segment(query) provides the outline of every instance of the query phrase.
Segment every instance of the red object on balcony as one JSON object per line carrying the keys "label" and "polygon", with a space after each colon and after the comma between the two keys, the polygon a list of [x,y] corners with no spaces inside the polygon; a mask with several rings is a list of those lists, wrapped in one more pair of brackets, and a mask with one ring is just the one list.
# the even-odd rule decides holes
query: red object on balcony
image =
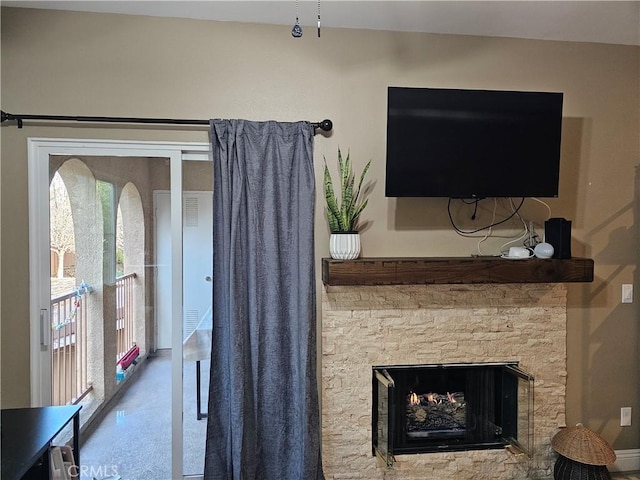
{"label": "red object on balcony", "polygon": [[140,351],[138,346],[134,344],[122,357],[117,363],[117,365],[120,364],[121,368],[125,370],[132,364],[139,355],[139,351]]}

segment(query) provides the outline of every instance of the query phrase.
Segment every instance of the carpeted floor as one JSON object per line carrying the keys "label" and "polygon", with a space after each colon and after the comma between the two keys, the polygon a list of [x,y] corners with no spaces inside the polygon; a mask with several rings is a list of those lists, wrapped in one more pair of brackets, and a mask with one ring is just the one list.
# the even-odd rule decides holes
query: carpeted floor
{"label": "carpeted floor", "polygon": [[[123,480],[171,480],[171,414],[170,351],[166,350],[148,358],[145,365],[134,374],[138,376],[115,406],[107,413],[98,427],[85,441],[81,449],[81,480],[103,479],[116,474]],[[196,417],[195,382],[195,362],[185,362],[184,367],[184,472],[188,475],[203,474],[206,427],[206,417],[199,421]],[[209,362],[204,360],[201,364],[201,375],[202,409],[206,412],[209,373]]]}

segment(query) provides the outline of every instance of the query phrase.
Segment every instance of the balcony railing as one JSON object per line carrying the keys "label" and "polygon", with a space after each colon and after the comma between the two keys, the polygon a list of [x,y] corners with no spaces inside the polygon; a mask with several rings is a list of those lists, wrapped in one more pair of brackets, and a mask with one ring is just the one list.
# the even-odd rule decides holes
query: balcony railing
{"label": "balcony railing", "polygon": [[[51,299],[51,317],[52,331],[51,335],[52,365],[52,401],[54,405],[76,404],[92,389],[91,381],[88,377],[88,356],[97,354],[88,350],[88,340],[87,336],[89,319],[87,305],[91,298],[88,294],[90,289],[82,289]],[[116,326],[115,333],[117,349],[117,362],[134,343],[134,305],[133,286],[137,275],[133,273],[116,279]]]}
{"label": "balcony railing", "polygon": [[51,300],[51,320],[52,328],[51,332],[52,368],[52,401],[54,405],[63,405],[78,402],[92,389],[87,377],[87,310],[86,306],[89,296],[73,292]]}
{"label": "balcony railing", "polygon": [[116,278],[116,318],[117,362],[126,353],[133,344],[135,340],[134,333],[134,298],[133,291],[134,281],[138,276],[134,273]]}

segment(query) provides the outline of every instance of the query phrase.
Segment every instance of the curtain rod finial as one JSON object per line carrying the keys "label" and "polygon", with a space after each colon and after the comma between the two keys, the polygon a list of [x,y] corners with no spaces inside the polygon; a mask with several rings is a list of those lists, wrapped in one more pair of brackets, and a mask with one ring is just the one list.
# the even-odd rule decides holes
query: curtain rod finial
{"label": "curtain rod finial", "polygon": [[23,125],[23,121],[21,117],[6,112],[2,110],[0,110],[0,123],[4,123],[6,121],[15,120],[17,123],[17,127],[22,129]]}
{"label": "curtain rod finial", "polygon": [[324,120],[314,125],[317,128],[319,128],[324,131],[331,131],[333,127],[333,124],[331,120],[327,119]]}

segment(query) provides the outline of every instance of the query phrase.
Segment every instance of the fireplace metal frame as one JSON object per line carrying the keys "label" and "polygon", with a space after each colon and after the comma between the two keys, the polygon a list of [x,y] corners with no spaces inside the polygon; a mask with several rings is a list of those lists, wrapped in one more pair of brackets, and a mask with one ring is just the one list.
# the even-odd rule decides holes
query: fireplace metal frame
{"label": "fireplace metal frame", "polygon": [[[488,362],[484,363],[457,363],[439,364],[372,366],[372,454],[377,457],[388,467],[393,467],[394,455],[453,451],[504,448],[531,456],[533,448],[534,377],[520,368],[518,362]],[[501,383],[499,389],[500,401],[504,409],[504,414],[500,419],[501,436],[494,441],[487,441],[457,444],[445,442],[441,444],[417,444],[411,446],[400,438],[397,428],[406,420],[399,412],[405,411],[398,403],[407,393],[396,391],[397,383],[393,376],[410,369],[446,369],[473,368],[478,367],[493,367],[492,372],[498,372]]]}

